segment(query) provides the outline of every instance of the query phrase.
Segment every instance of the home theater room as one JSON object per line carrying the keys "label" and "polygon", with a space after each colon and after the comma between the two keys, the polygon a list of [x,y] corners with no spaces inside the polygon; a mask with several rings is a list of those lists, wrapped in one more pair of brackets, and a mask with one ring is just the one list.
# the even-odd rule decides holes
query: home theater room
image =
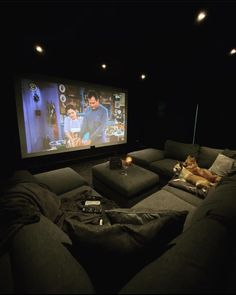
{"label": "home theater room", "polygon": [[218,1],[98,0],[14,1],[0,1],[2,94],[1,135],[0,260],[0,294],[232,294],[236,293],[236,142],[233,129],[235,125],[235,108],[234,103],[236,56],[236,1]]}

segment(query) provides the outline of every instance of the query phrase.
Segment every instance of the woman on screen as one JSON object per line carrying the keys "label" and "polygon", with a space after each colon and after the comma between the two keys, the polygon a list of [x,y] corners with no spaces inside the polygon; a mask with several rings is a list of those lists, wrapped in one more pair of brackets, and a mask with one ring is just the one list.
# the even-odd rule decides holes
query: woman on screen
{"label": "woman on screen", "polygon": [[67,141],[66,147],[77,147],[81,145],[80,133],[82,121],[83,121],[83,118],[78,116],[77,113],[77,111],[74,105],[70,104],[69,103],[66,107],[66,111],[67,117],[65,118],[64,125],[64,131]]}

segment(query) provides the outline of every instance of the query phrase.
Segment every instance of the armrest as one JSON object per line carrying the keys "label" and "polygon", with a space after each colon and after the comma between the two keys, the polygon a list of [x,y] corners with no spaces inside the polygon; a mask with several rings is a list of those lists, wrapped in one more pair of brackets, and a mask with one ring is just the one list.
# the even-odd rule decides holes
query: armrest
{"label": "armrest", "polygon": [[81,186],[85,184],[88,184],[85,179],[76,172],[76,171],[69,167],[64,167],[66,168],[57,169],[37,174],[34,175],[38,181],[44,184],[52,191],[59,195]]}

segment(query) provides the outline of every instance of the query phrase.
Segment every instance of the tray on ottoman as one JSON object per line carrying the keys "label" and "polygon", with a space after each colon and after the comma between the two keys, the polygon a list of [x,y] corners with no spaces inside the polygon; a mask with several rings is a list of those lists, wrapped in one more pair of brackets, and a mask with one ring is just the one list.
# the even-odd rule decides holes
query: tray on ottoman
{"label": "tray on ottoman", "polygon": [[103,195],[103,196],[113,200],[122,207],[130,207],[132,206],[150,194],[156,191],[159,187],[159,176],[155,173],[134,164],[133,164],[128,168],[127,175],[121,175],[121,169],[114,170],[109,168],[109,162],[105,162],[92,167],[92,180],[94,189]]}

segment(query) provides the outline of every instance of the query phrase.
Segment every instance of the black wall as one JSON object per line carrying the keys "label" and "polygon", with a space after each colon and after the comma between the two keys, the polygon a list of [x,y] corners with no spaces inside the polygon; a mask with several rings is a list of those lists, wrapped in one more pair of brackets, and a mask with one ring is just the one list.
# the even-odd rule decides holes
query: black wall
{"label": "black wall", "polygon": [[[34,6],[27,3],[23,5],[7,2],[1,8],[2,16],[0,20],[1,34],[1,103],[0,127],[1,139],[1,162],[4,163],[5,171],[23,167],[36,167],[48,169],[87,157],[95,156],[105,153],[125,152],[145,146],[163,148],[166,139],[192,143],[196,104],[199,108],[195,142],[207,146],[236,149],[236,142],[234,134],[235,120],[235,112],[234,103],[236,58],[226,53],[233,45],[236,6],[228,4],[209,5],[209,20],[202,26],[195,26],[193,20],[196,10],[197,3],[173,5],[163,3],[157,6],[153,4],[127,5],[104,6],[88,5],[72,7],[46,4]],[[15,104],[14,77],[20,73],[32,73],[124,88],[128,89],[128,144],[107,149],[74,152],[26,160],[21,160]],[[46,53],[43,57],[38,55],[32,50],[33,44],[39,40],[45,45]],[[108,63],[108,71],[102,71],[100,65],[104,61]],[[147,79],[143,81],[138,79],[141,72],[147,73]]]}

